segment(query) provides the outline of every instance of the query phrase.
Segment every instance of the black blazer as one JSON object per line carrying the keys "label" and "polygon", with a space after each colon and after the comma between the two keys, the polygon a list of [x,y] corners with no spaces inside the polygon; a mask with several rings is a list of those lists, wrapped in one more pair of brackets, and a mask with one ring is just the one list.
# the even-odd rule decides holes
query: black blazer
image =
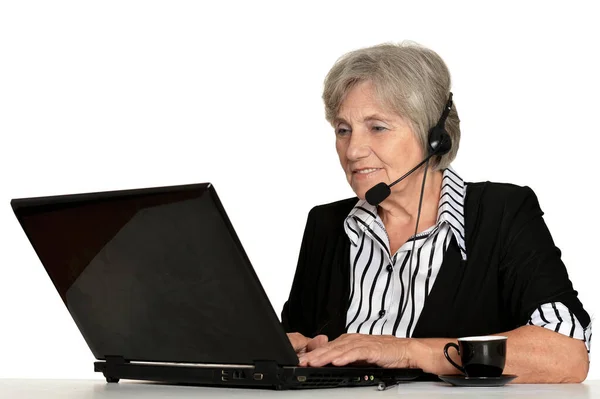
{"label": "black blazer", "polygon": [[[506,332],[526,324],[537,306],[550,302],[561,302],[571,310],[584,328],[588,326],[590,319],[573,288],[564,265],[543,219],[537,198],[531,188],[505,184],[484,182],[467,184],[464,210],[467,261],[462,261],[456,241],[452,241],[445,255],[444,260],[413,333],[413,337],[445,337],[450,338]],[[344,221],[358,199],[352,198],[314,208],[310,211],[300,251],[298,264],[289,298],[282,311],[282,322],[286,332],[299,332],[309,337],[324,333],[331,341],[345,332],[345,321],[349,303],[350,259],[350,242],[343,228]]]}

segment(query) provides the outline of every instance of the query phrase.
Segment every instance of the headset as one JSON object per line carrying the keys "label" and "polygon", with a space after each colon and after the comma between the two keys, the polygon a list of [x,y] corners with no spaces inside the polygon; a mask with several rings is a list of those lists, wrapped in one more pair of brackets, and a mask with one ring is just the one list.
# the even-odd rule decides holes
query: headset
{"label": "headset", "polygon": [[449,97],[441,116],[436,125],[429,130],[428,137],[428,153],[425,159],[401,177],[389,185],[383,182],[376,185],[366,192],[365,198],[370,205],[377,206],[391,194],[391,187],[403,180],[414,172],[424,164],[430,165],[428,162],[432,156],[443,156],[451,150],[452,146],[452,141],[445,128],[445,124],[453,104],[451,91]]}

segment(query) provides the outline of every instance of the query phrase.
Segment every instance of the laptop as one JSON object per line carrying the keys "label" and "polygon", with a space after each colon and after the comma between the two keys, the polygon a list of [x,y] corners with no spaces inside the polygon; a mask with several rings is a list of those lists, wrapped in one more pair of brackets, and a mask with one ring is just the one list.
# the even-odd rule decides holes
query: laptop
{"label": "laptop", "polygon": [[298,367],[298,359],[211,183],[33,198],[12,199],[11,205],[25,233],[96,360],[94,370],[103,374],[108,383],[126,379],[215,386],[285,389],[377,385],[413,380],[423,373],[417,369],[387,369],[371,367]]}

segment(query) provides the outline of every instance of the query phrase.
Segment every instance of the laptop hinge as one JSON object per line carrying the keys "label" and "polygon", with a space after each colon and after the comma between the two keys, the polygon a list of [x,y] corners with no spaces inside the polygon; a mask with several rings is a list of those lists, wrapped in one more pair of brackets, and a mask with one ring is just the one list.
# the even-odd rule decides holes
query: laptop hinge
{"label": "laptop hinge", "polygon": [[128,363],[130,362],[126,360],[121,356],[107,355],[104,357],[107,364],[115,365]]}

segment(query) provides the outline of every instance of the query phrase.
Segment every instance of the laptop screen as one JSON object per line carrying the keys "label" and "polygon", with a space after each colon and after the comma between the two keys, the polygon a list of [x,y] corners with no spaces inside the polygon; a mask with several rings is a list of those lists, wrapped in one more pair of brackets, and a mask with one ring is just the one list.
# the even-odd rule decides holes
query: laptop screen
{"label": "laptop screen", "polygon": [[259,360],[272,360],[281,365],[296,365],[297,358],[289,343],[212,185],[199,184],[182,186],[13,200],[11,204],[27,236],[78,327],[96,358],[103,359],[107,356],[120,356],[132,361],[251,364]]}

